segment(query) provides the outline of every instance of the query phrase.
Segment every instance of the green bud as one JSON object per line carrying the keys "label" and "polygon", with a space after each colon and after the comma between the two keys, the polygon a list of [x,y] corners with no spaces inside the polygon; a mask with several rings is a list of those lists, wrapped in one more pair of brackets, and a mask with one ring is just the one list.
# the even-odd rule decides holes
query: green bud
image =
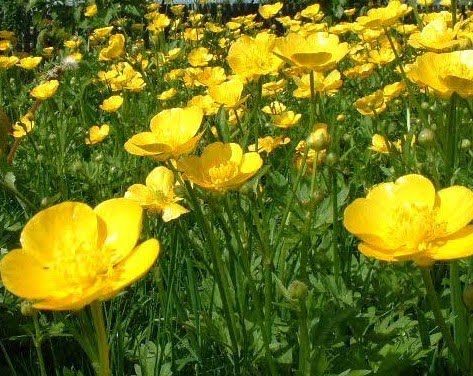
{"label": "green bud", "polygon": [[291,299],[296,300],[301,300],[306,298],[308,293],[308,289],[307,285],[303,282],[296,280],[289,285],[288,290],[289,295]]}

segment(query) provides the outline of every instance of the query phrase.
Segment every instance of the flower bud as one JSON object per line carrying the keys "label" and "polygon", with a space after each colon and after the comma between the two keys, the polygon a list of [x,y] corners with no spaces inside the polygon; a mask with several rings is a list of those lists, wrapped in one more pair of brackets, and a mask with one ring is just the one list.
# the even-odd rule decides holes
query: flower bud
{"label": "flower bud", "polygon": [[308,289],[307,285],[303,282],[296,280],[289,285],[288,289],[289,297],[294,300],[301,300],[306,298],[308,293]]}
{"label": "flower bud", "polygon": [[434,132],[431,129],[425,128],[421,130],[418,136],[418,140],[419,144],[424,145],[430,144],[434,140],[435,136]]}
{"label": "flower bud", "polygon": [[471,141],[468,139],[462,139],[461,142],[460,147],[463,149],[470,149],[471,145]]}
{"label": "flower bud", "polygon": [[38,311],[35,309],[30,301],[22,301],[20,305],[20,311],[23,316],[26,316],[31,317],[36,315]]}

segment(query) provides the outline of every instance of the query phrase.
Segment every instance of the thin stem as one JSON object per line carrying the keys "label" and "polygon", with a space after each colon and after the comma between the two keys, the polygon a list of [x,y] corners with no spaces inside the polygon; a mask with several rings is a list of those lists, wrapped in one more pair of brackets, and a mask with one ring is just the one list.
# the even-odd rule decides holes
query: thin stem
{"label": "thin stem", "polygon": [[302,376],[306,376],[310,375],[310,351],[309,332],[307,320],[307,310],[306,305],[305,298],[299,299],[299,364],[298,375]]}
{"label": "thin stem", "polygon": [[334,265],[333,265],[335,281],[338,283],[339,282],[341,266],[340,265],[340,257],[338,243],[339,234],[338,213],[338,199],[337,174],[335,168],[332,168],[330,172],[331,176],[331,180],[332,210],[332,243],[333,261]]}
{"label": "thin stem", "polygon": [[96,335],[99,357],[99,366],[97,371],[96,369],[97,376],[111,376],[109,357],[109,348],[103,314],[102,303],[98,301],[94,301],[90,306],[92,315],[93,323]]}
{"label": "thin stem", "polygon": [[41,376],[47,376],[44,360],[41,347],[42,345],[42,335],[38,319],[38,315],[36,312],[33,316],[34,327],[35,329],[34,344],[36,351],[37,354],[40,371]]}
{"label": "thin stem", "polygon": [[446,343],[448,348],[450,351],[456,362],[462,369],[467,371],[468,369],[464,362],[458,349],[455,344],[454,340],[442,314],[436,291],[435,290],[430,272],[430,269],[425,268],[421,268],[421,272],[422,276],[427,292],[427,297],[432,310],[434,315],[435,320],[440,329],[442,336]]}
{"label": "thin stem", "polygon": [[316,102],[315,80],[314,70],[311,70],[309,75],[310,77],[310,85],[311,101],[311,105],[310,124],[312,127],[314,123],[317,115]]}

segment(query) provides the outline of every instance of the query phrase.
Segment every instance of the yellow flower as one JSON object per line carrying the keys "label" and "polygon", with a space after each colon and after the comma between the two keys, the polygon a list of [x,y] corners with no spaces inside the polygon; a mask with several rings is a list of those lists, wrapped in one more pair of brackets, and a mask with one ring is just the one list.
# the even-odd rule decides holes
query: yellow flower
{"label": "yellow flower", "polygon": [[285,37],[277,39],[275,46],[274,52],[278,55],[295,65],[309,70],[320,71],[326,71],[334,68],[337,63],[346,56],[349,50],[349,45],[345,42],[340,44],[338,36],[324,32],[317,32],[304,37],[295,33],[290,33]]}
{"label": "yellow flower", "polygon": [[102,142],[109,134],[110,128],[108,124],[103,124],[103,125],[99,127],[100,126],[95,125],[90,128],[88,137],[84,140],[87,145],[93,145]]}
{"label": "yellow flower", "polygon": [[10,50],[12,46],[11,43],[11,41],[7,40],[0,40],[0,51],[4,52]]}
{"label": "yellow flower", "polygon": [[386,102],[384,96],[383,90],[378,90],[372,94],[368,95],[357,100],[354,105],[357,111],[363,115],[365,115],[373,117],[378,115],[386,110]]}
{"label": "yellow flower", "polygon": [[277,127],[287,129],[285,128],[290,128],[298,124],[300,120],[302,115],[300,114],[296,114],[295,112],[291,111],[285,111],[280,114],[272,116],[272,120],[274,125]]}
{"label": "yellow flower", "polygon": [[147,27],[150,32],[155,33],[159,33],[163,31],[166,27],[170,25],[170,19],[164,14],[162,14],[158,13],[158,14],[154,16],[151,22]]}
{"label": "yellow flower", "polygon": [[166,222],[175,219],[189,211],[176,202],[183,200],[176,196],[174,191],[175,183],[174,175],[172,171],[163,166],[154,168],[146,179],[146,185],[139,184],[135,184],[128,188],[125,197],[138,202],[144,208],[150,211],[161,213],[163,221]]}
{"label": "yellow flower", "polygon": [[383,28],[388,27],[393,25],[402,17],[403,17],[413,9],[406,4],[402,4],[399,0],[391,0],[386,7],[374,8],[369,10],[366,16],[361,16],[357,18],[357,23],[366,28],[376,29],[377,28]]}
{"label": "yellow flower", "polygon": [[[332,94],[336,93],[343,84],[339,70],[334,70],[325,76],[323,73],[318,72],[314,72],[314,88],[316,92]],[[301,78],[293,77],[295,82],[298,87],[293,93],[294,98],[310,98],[311,94],[310,83],[310,74],[305,74]]]}
{"label": "yellow flower", "polygon": [[128,140],[125,144],[125,149],[131,154],[142,156],[149,156],[159,161],[163,161],[172,158],[176,158],[182,155],[191,153],[195,148],[202,135],[197,133],[201,125],[203,117],[203,113],[201,109],[197,107],[188,107],[184,108],[175,108],[164,110],[152,118],[150,124],[151,132],[145,132],[137,134]]}
{"label": "yellow flower", "polygon": [[408,66],[406,72],[409,79],[422,87],[427,87],[433,90],[435,94],[442,98],[448,98],[455,92],[465,99],[473,96],[473,50],[465,50],[446,53],[438,53],[428,52],[418,57],[415,63]]}
{"label": "yellow flower", "polygon": [[188,62],[194,67],[199,67],[208,65],[208,62],[213,59],[213,55],[209,53],[208,49],[204,47],[199,47],[194,49],[189,53],[188,58]]}
{"label": "yellow flower", "polygon": [[118,95],[114,95],[104,100],[100,106],[100,108],[104,111],[112,113],[117,111],[122,105],[124,100],[122,96]]}
{"label": "yellow flower", "polygon": [[193,97],[188,101],[187,106],[196,106],[202,109],[203,113],[208,116],[217,114],[218,110],[219,110],[219,106],[213,99],[210,95],[198,95]]}
{"label": "yellow flower", "polygon": [[391,147],[392,147],[390,142],[384,137],[378,134],[374,134],[371,141],[372,143],[369,149],[375,152],[384,154],[388,154],[390,151]]}
{"label": "yellow flower", "polygon": [[277,2],[273,4],[261,5],[260,5],[258,9],[258,13],[265,19],[269,19],[273,17],[282,9],[283,5],[281,2]]}
{"label": "yellow flower", "polygon": [[10,251],[0,262],[0,271],[2,282],[7,290],[20,297],[33,301],[33,308],[49,310],[78,310],[94,301],[110,299],[123,289],[145,275],[154,263],[160,251],[159,242],[153,238],[136,246],[141,230],[142,210],[138,204],[130,200],[120,198],[105,201],[93,209],[85,204],[77,202],[64,202],[41,211],[28,221],[21,234],[20,241],[22,248]]}
{"label": "yellow flower", "polygon": [[411,34],[408,40],[409,45],[415,48],[425,49],[429,51],[440,52],[451,50],[459,45],[460,41],[456,39],[457,31],[450,28],[448,28],[446,21],[442,19],[435,19],[423,27],[422,31]]}
{"label": "yellow flower", "polygon": [[54,51],[54,47],[45,47],[44,49],[43,47],[42,53],[45,58],[47,58],[51,57]]}
{"label": "yellow flower", "polygon": [[314,126],[312,131],[307,138],[307,145],[312,149],[318,152],[319,151],[326,149],[329,144],[331,140],[331,137],[328,131],[328,125],[324,123],[318,123],[314,125]]}
{"label": "yellow flower", "polygon": [[383,95],[386,102],[388,102],[393,99],[398,97],[405,91],[406,87],[405,83],[401,81],[400,82],[396,82],[391,84],[386,85],[383,89]]}
{"label": "yellow flower", "polygon": [[281,80],[268,82],[262,85],[262,96],[265,97],[270,96],[274,96],[280,93],[282,93],[286,86],[287,82],[285,79],[279,79]]}
{"label": "yellow flower", "polygon": [[228,52],[227,60],[234,73],[244,79],[252,80],[262,75],[272,74],[277,72],[283,61],[272,53],[276,39],[274,35],[267,32],[262,32],[257,34],[254,38],[246,35],[242,36],[232,44]]}
{"label": "yellow flower", "polygon": [[453,186],[436,192],[432,183],[426,178],[420,175],[407,175],[398,179],[393,183],[382,183],[372,188],[365,198],[358,198],[345,209],[344,222],[346,229],[360,239],[359,250],[367,256],[387,261],[395,261],[412,260],[422,266],[428,266],[436,260],[448,260],[466,257],[473,254],[473,226],[468,224],[473,220],[473,193],[470,189],[460,186]]}
{"label": "yellow flower", "polygon": [[318,21],[323,17],[323,13],[320,12],[320,5],[316,3],[317,4],[310,5],[303,9],[300,14],[303,17],[310,19],[314,22]]}
{"label": "yellow flower", "polygon": [[[258,148],[257,152],[260,153],[266,152],[268,154],[275,150],[277,148],[290,142],[290,138],[282,136],[275,137],[267,136],[262,138],[258,138]],[[256,144],[253,144],[248,147],[248,151],[256,151]]]}
{"label": "yellow flower", "polygon": [[50,80],[33,88],[30,93],[31,96],[39,100],[45,100],[53,96],[56,92],[59,86],[59,84],[58,80]]}
{"label": "yellow flower", "polygon": [[220,67],[204,67],[201,71],[196,74],[195,77],[199,84],[203,85],[208,87],[220,84],[226,80],[227,76],[226,76],[224,68]]}
{"label": "yellow flower", "polygon": [[81,45],[82,41],[82,40],[78,38],[74,38],[69,40],[68,40],[64,42],[64,46],[70,49],[75,49],[79,47]]}
{"label": "yellow flower", "polygon": [[242,81],[237,78],[233,78],[233,79],[211,87],[207,90],[214,101],[228,108],[235,108],[241,105],[242,101],[241,97],[244,86]]}
{"label": "yellow flower", "polygon": [[275,102],[272,102],[268,105],[263,107],[262,110],[265,113],[269,115],[278,115],[282,113],[286,110],[286,106],[282,103],[278,101],[273,101]]}
{"label": "yellow flower", "polygon": [[0,56],[0,68],[7,69],[14,66],[14,65],[18,63],[19,59],[18,57],[14,56]]}
{"label": "yellow flower", "polygon": [[109,36],[111,33],[113,29],[113,26],[110,26],[106,27],[94,29],[93,33],[89,36],[89,39],[92,41],[97,42]]}
{"label": "yellow flower", "polygon": [[175,88],[171,88],[163,92],[157,96],[158,99],[163,101],[171,99],[177,94],[177,90]]}
{"label": "yellow flower", "polygon": [[15,123],[13,126],[13,136],[16,138],[21,138],[25,136],[30,133],[33,129],[35,125],[34,119],[32,114],[31,113],[27,113],[26,115],[21,117],[20,121]]}
{"label": "yellow flower", "polygon": [[123,34],[113,34],[109,39],[108,46],[102,49],[99,54],[99,61],[107,61],[115,59],[120,57],[124,55],[125,51],[125,38]]}
{"label": "yellow flower", "polygon": [[96,4],[94,4],[87,6],[85,9],[84,16],[87,17],[92,17],[96,15],[98,10]]}
{"label": "yellow flower", "polygon": [[261,167],[263,162],[258,153],[254,152],[243,153],[242,147],[235,143],[227,143],[215,142],[205,147],[201,156],[187,156],[178,161],[178,168],[184,173],[184,177],[200,187],[218,192],[224,192],[230,189],[236,189],[256,174]]}

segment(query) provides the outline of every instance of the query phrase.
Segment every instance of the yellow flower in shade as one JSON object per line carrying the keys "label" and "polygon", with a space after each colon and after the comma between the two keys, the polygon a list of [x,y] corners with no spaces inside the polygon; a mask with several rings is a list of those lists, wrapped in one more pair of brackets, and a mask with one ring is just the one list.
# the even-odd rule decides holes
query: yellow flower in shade
{"label": "yellow flower in shade", "polygon": [[369,28],[373,29],[389,27],[395,24],[399,19],[403,17],[411,11],[412,11],[412,8],[398,0],[391,0],[386,7],[374,8],[369,10],[366,16],[361,16],[357,18],[357,23],[365,28]]}
{"label": "yellow flower in shade", "polygon": [[337,35],[326,33],[328,32],[317,32],[304,37],[295,33],[289,33],[287,36],[277,39],[275,44],[274,53],[295,65],[308,70],[321,71],[325,71],[333,69],[337,63],[345,57],[349,50],[349,46],[347,42],[340,43]]}
{"label": "yellow flower in shade", "polygon": [[418,57],[414,63],[406,67],[406,73],[409,79],[422,87],[427,87],[433,90],[436,95],[442,98],[448,98],[455,92],[463,98],[468,98],[473,96],[473,50],[464,50],[447,53],[438,53],[428,52]]}
{"label": "yellow flower in shade", "polygon": [[291,111],[285,111],[280,114],[279,114],[272,116],[272,121],[275,126],[281,128],[291,128],[298,124],[300,120],[302,115],[300,114],[296,114],[295,112]]}
{"label": "yellow flower in shade", "polygon": [[8,40],[0,40],[0,51],[4,52],[10,50],[12,46],[10,41]]}
{"label": "yellow flower in shade", "polygon": [[201,156],[191,156],[183,157],[178,163],[178,167],[184,174],[184,178],[203,188],[218,192],[224,192],[228,190],[238,188],[257,173],[263,163],[262,159],[257,152],[253,152],[243,153],[241,146],[235,143],[227,143],[215,142],[205,147]]}
{"label": "yellow flower in shade", "polygon": [[285,79],[279,79],[281,80],[268,82],[262,85],[262,95],[263,97],[274,96],[278,94],[283,92],[286,86],[287,82]]}
{"label": "yellow flower in shade", "polygon": [[448,28],[447,22],[443,19],[435,19],[423,27],[422,31],[411,34],[408,40],[409,45],[415,48],[436,52],[444,52],[453,49],[459,45],[460,41],[456,39],[457,31],[450,28]]}
{"label": "yellow flower in shade", "polygon": [[158,13],[158,14],[154,16],[152,20],[148,26],[148,30],[153,33],[159,33],[163,31],[166,27],[170,25],[170,19],[164,14],[162,14]]}
{"label": "yellow flower in shade", "polygon": [[277,2],[273,4],[261,5],[260,5],[258,9],[258,13],[265,19],[269,19],[273,17],[282,9],[283,5],[281,2]]}
{"label": "yellow flower in shade", "polygon": [[268,105],[263,107],[262,110],[265,113],[269,115],[278,115],[282,113],[286,110],[287,107],[282,103],[278,101],[273,101],[275,102],[272,102]]}
{"label": "yellow flower in shade", "polygon": [[107,61],[111,60],[116,59],[124,55],[125,51],[125,38],[123,34],[113,34],[109,39],[108,46],[102,49],[99,54],[99,61]]}
{"label": "yellow flower in shade", "polygon": [[125,149],[131,154],[142,156],[149,156],[157,160],[162,161],[172,158],[176,158],[182,155],[191,153],[195,148],[202,135],[197,133],[201,125],[203,117],[203,113],[201,109],[197,107],[187,107],[185,108],[175,108],[164,110],[152,118],[150,124],[151,132],[145,132],[135,135],[125,143]]}
{"label": "yellow flower in shade", "polygon": [[96,125],[92,126],[89,130],[89,134],[87,138],[85,139],[85,143],[88,145],[93,145],[102,142],[109,134],[110,128],[108,124],[104,124],[100,126],[100,127]]}
{"label": "yellow flower in shade", "polygon": [[34,118],[32,114],[31,113],[27,113],[26,115],[21,117],[20,121],[16,122],[13,126],[13,136],[16,138],[21,138],[25,136],[30,133],[33,129],[35,125]]}
{"label": "yellow flower in shade", "polygon": [[33,88],[30,93],[31,96],[39,100],[45,100],[53,96],[56,92],[59,86],[59,84],[58,80],[50,80]]}
{"label": "yellow flower in shade", "polygon": [[212,60],[213,56],[206,47],[199,47],[194,49],[189,53],[188,57],[188,61],[191,66],[195,67],[199,67],[208,65],[208,62]]}
{"label": "yellow flower in shade", "polygon": [[15,56],[0,56],[0,68],[5,69],[11,68],[12,67],[19,62],[19,58]]}
{"label": "yellow flower in shade", "polygon": [[89,36],[89,39],[92,41],[96,42],[100,41],[105,38],[109,37],[113,29],[113,26],[109,26],[107,27],[106,27],[94,29],[93,33]]}
{"label": "yellow flower in shade", "polygon": [[310,19],[315,22],[319,21],[323,16],[323,13],[320,12],[320,5],[316,3],[317,4],[310,5],[303,9],[300,14],[303,17]]}
{"label": "yellow flower in shade", "polygon": [[100,106],[99,107],[104,111],[112,113],[117,111],[122,105],[124,100],[122,96],[118,95],[114,95],[104,100]]}
{"label": "yellow flower in shade", "polygon": [[45,58],[50,58],[52,55],[54,51],[54,47],[45,47],[44,49],[43,47],[42,53]]}
{"label": "yellow flower in shade", "polygon": [[220,106],[216,103],[210,95],[198,95],[193,97],[188,101],[187,106],[196,106],[202,109],[203,113],[208,116],[217,114],[218,111]]}
{"label": "yellow flower in shade", "polygon": [[328,125],[324,123],[318,123],[314,125],[314,126],[312,131],[307,138],[307,145],[312,149],[316,151],[320,151],[327,148],[331,141],[331,137],[328,131]]}
{"label": "yellow flower in shade", "polygon": [[374,71],[376,67],[377,66],[373,63],[367,63],[365,64],[357,65],[351,68],[349,68],[343,72],[344,75],[349,78],[366,78],[370,76]]}
{"label": "yellow flower in shade", "polygon": [[[260,153],[266,152],[265,153],[269,154],[277,148],[284,145],[288,144],[290,142],[290,138],[282,136],[275,137],[267,136],[262,138],[258,138],[258,148],[257,152]],[[248,147],[248,151],[256,151],[256,144],[253,144]]]}
{"label": "yellow flower in shade", "polygon": [[42,61],[42,57],[27,57],[19,60],[18,65],[19,66],[24,69],[29,70],[36,68],[40,63]]}
{"label": "yellow flower in shade", "polygon": [[437,260],[446,260],[462,258],[473,254],[473,226],[468,224],[473,220],[473,191],[463,186],[454,186],[436,191],[430,180],[420,175],[406,175],[398,179],[393,183],[382,183],[372,188],[365,198],[358,198],[346,208],[344,214],[344,224],[347,230],[360,239],[359,249],[364,255],[386,261],[395,261],[412,260],[422,266],[427,266]]}
{"label": "yellow flower in shade", "polygon": [[198,83],[202,85],[207,87],[217,85],[225,81],[227,77],[224,68],[220,67],[204,67],[202,70],[195,74],[195,78]]}
{"label": "yellow flower in shade", "polygon": [[369,149],[375,152],[383,154],[388,154],[390,151],[391,147],[392,147],[390,142],[384,137],[378,134],[374,134],[371,141],[372,143]]}
{"label": "yellow flower in shade", "polygon": [[163,92],[157,96],[158,99],[163,101],[171,99],[177,94],[177,89],[173,88],[171,88]]}
{"label": "yellow flower in shade", "polygon": [[227,60],[234,73],[243,79],[251,80],[263,75],[276,73],[283,62],[280,58],[273,54],[273,50],[276,39],[274,35],[267,32],[262,32],[253,37],[243,35],[232,44],[228,52]]}
{"label": "yellow flower in shade", "polygon": [[[325,75],[319,72],[314,72],[314,88],[316,92],[331,94],[335,94],[343,84],[339,70],[332,70],[329,74]],[[310,81],[310,74],[306,74],[301,77],[294,77],[294,81],[298,87],[293,93],[294,98],[310,98],[311,94]]]}
{"label": "yellow flower in shade", "polygon": [[393,99],[398,97],[405,91],[406,87],[405,83],[401,81],[384,86],[383,91],[383,95],[386,102],[388,102]]}
{"label": "yellow flower in shade", "polygon": [[75,39],[71,39],[64,42],[64,46],[69,49],[75,49],[79,47],[82,43],[82,40],[78,38],[73,38]]}
{"label": "yellow flower in shade", "polygon": [[87,17],[92,17],[96,15],[98,10],[96,4],[94,4],[87,6],[85,9],[84,16]]}
{"label": "yellow flower in shade", "polygon": [[314,163],[316,166],[320,165],[325,161],[326,157],[326,150],[316,150],[310,147],[305,140],[301,140],[296,147],[295,152],[295,165],[297,169],[302,169],[300,168],[305,167],[305,174],[312,174],[314,167]]}
{"label": "yellow flower in shade", "polygon": [[31,218],[25,226],[20,237],[21,249],[15,249],[6,254],[0,262],[0,271],[2,282],[6,289],[19,297],[33,301],[33,307],[46,310],[78,310],[95,301],[110,299],[123,289],[142,277],[151,268],[160,252],[159,242],[152,238],[136,246],[141,231],[142,209],[136,202],[122,198],[106,200],[93,209],[85,204],[77,202],[64,202],[41,211]]}
{"label": "yellow flower in shade", "polygon": [[363,115],[365,115],[373,117],[378,115],[386,110],[386,102],[384,96],[383,90],[378,90],[372,94],[366,96],[359,99],[355,101],[354,105],[357,111]]}
{"label": "yellow flower in shade", "polygon": [[208,90],[209,94],[215,102],[228,108],[234,108],[239,107],[244,100],[241,97],[243,90],[244,86],[242,81],[237,78],[233,78],[233,79],[211,87]]}
{"label": "yellow flower in shade", "polygon": [[154,168],[146,179],[146,185],[139,184],[135,184],[128,188],[125,197],[138,202],[143,208],[153,212],[161,213],[163,221],[166,222],[177,218],[183,214],[188,213],[187,209],[177,203],[182,199],[176,196],[174,191],[175,185],[175,179],[172,171],[163,166]]}

